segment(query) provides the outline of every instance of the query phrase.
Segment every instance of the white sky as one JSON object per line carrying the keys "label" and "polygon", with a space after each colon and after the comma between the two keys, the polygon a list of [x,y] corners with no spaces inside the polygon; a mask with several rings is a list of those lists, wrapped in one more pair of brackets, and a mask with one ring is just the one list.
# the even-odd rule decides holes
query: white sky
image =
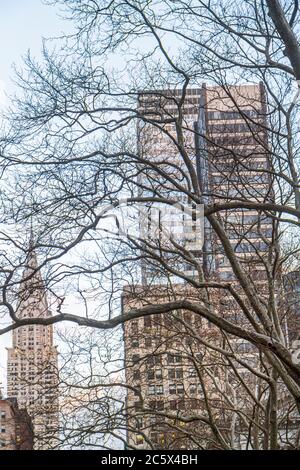
{"label": "white sky", "polygon": [[[40,0],[0,0],[0,42],[1,46],[0,53],[0,107],[4,107],[6,100],[6,94],[12,94],[14,91],[13,75],[12,64],[21,65],[22,61],[22,56],[30,49],[33,55],[38,57],[41,45],[42,38],[58,36],[64,31],[70,31],[71,25],[58,17],[55,7],[46,5]],[[5,385],[6,379],[6,352],[5,347],[9,346],[11,340],[10,335],[0,336],[0,384]]]}

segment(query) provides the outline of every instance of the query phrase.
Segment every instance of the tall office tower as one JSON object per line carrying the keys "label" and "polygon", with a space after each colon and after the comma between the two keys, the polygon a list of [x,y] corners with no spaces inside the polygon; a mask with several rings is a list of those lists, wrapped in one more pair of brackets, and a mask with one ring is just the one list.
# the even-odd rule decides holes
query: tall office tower
{"label": "tall office tower", "polygon": [[[149,216],[142,219],[141,224],[142,237],[148,240],[163,241],[167,261],[173,260],[173,268],[184,269],[187,274],[194,275],[196,270],[187,263],[182,267],[182,260],[176,260],[170,235],[185,248],[202,259],[206,273],[224,279],[234,279],[233,271],[222,251],[220,243],[212,233],[209,226],[203,222],[201,207],[192,203],[187,192],[193,192],[192,183],[187,177],[185,153],[194,166],[201,189],[202,203],[209,204],[241,200],[255,202],[270,201],[273,197],[272,181],[266,170],[270,169],[270,154],[268,148],[266,125],[266,102],[263,85],[232,86],[225,89],[221,87],[204,87],[188,90],[182,105],[180,91],[160,91],[139,95],[139,110],[150,122],[141,121],[139,125],[138,138],[140,155],[159,165],[160,170],[170,177],[160,176],[150,166],[140,175],[141,192],[143,196],[149,195],[177,200],[178,204],[171,206],[148,203]],[[272,221],[264,215],[260,215],[256,210],[231,210],[222,212],[223,225],[236,252],[248,265],[252,276],[264,275],[264,269],[260,255],[267,253],[272,231]],[[152,277],[163,280],[166,274],[160,272],[159,265],[153,264],[153,269],[148,265],[143,268],[144,279],[149,283]],[[174,119],[177,115],[182,111],[182,144],[174,144],[178,139]],[[189,209],[188,213],[180,210],[180,202]],[[259,242],[257,238],[266,238],[266,242]]]}
{"label": "tall office tower", "polygon": [[[171,178],[157,176],[150,165],[140,178],[142,193],[178,200],[192,209],[192,224],[181,223],[185,213],[176,210],[163,216],[163,223],[152,226],[153,216],[143,219],[141,225],[142,236],[145,240],[147,250],[160,250],[174,278],[154,262],[142,265],[143,284],[124,291],[123,312],[137,306],[153,305],[176,299],[196,300],[235,323],[247,323],[235,300],[223,290],[211,289],[209,299],[205,298],[205,291],[177,282],[176,272],[200,281],[200,273],[186,255],[189,251],[203,267],[204,279],[235,283],[234,272],[215,233],[206,221],[200,227],[201,239],[197,238],[199,229],[194,222],[193,210],[197,211],[188,194],[194,184],[187,177],[185,155],[189,157],[200,185],[202,202],[206,205],[231,201],[259,202],[273,200],[272,182],[266,171],[270,166],[266,127],[266,106],[263,87],[258,85],[223,87],[205,87],[189,90],[182,107],[180,92],[157,91],[140,95],[139,111],[156,125],[140,123],[138,136],[141,156],[157,163]],[[229,416],[224,410],[238,402],[243,414],[246,408],[243,391],[234,389],[236,378],[224,363],[224,357],[217,352],[203,346],[206,342],[221,346],[224,339],[219,329],[187,311],[167,313],[129,322],[124,325],[125,357],[127,383],[131,386],[127,398],[128,420],[128,442],[130,446],[147,447],[150,443],[159,448],[222,447],[221,437],[212,435],[207,422],[221,419],[230,430]],[[272,239],[272,220],[257,211],[234,208],[222,211],[220,218],[231,245],[250,279],[260,279],[261,293],[268,295],[264,264]],[[254,365],[258,356],[253,344],[232,338],[226,339],[230,348]],[[182,145],[176,146],[170,138],[176,131],[173,117],[179,113],[179,103],[182,110]],[[246,378],[249,371],[238,365],[238,376]],[[175,234],[176,250],[172,249],[172,237],[168,240],[168,234]],[[212,417],[206,415],[209,407],[218,413]],[[176,414],[186,415],[186,420],[176,420]],[[185,250],[178,256],[180,243]],[[229,395],[233,397],[231,405],[226,400]],[[153,208],[149,206],[150,216]]]}
{"label": "tall office tower", "polygon": [[[189,89],[182,105],[180,91],[159,91],[151,93],[140,94],[138,112],[147,118],[138,122],[138,144],[140,156],[152,163],[159,165],[160,174],[150,165],[144,165],[139,177],[140,192],[142,196],[155,196],[177,201],[173,204],[169,205],[158,202],[145,204],[140,221],[141,238],[146,241],[145,248],[152,254],[157,255],[161,258],[174,270],[174,274],[169,273],[170,278],[179,282],[175,272],[184,270],[186,274],[192,276],[196,274],[195,268],[187,261],[183,267],[182,260],[182,253],[178,254],[178,244],[198,258],[201,256],[203,236],[203,220],[202,205],[196,205],[189,195],[189,191],[193,191],[190,180],[187,176],[185,154],[190,160],[196,176],[196,162],[194,124],[198,116],[200,89]],[[142,277],[144,283],[149,284],[165,282],[165,272],[161,270],[160,262],[156,263],[153,256],[152,262],[142,263]],[[178,139],[174,118],[182,111],[182,137],[181,147],[175,143]]]}
{"label": "tall office tower", "polygon": [[33,450],[33,428],[31,419],[26,409],[19,409],[16,399],[9,398],[5,399],[0,395],[0,450]]}
{"label": "tall office tower", "polygon": [[[53,343],[53,327],[35,324],[21,327],[13,331],[13,342],[12,347],[8,348],[7,377],[7,388],[8,396],[17,399],[19,406],[26,408],[33,421],[34,431],[34,449],[46,449],[55,446],[58,430],[58,355],[57,350]],[[28,256],[18,295],[18,303],[16,315],[20,318],[47,318],[52,315],[49,309],[44,285],[38,265],[35,251],[32,248]]]}
{"label": "tall office tower", "polygon": [[[228,86],[226,90],[220,87],[203,87],[200,99],[199,114],[196,126],[196,147],[199,179],[203,199],[207,204],[243,201],[255,203],[269,202],[274,200],[272,178],[267,171],[271,170],[270,151],[269,153],[266,119],[266,99],[262,85]],[[225,231],[236,254],[252,278],[266,280],[266,270],[263,262],[268,255],[268,245],[272,240],[273,226],[272,219],[254,209],[228,209],[220,213]],[[220,241],[207,228],[204,248],[205,264],[207,272],[223,280],[234,280],[234,274],[230,264],[223,252]]]}

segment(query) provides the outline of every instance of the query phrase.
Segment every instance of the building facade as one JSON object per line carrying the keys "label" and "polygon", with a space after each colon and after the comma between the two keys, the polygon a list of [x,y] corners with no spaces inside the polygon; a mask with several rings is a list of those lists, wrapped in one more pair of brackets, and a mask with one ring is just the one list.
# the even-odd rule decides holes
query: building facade
{"label": "building facade", "polygon": [[[181,311],[148,316],[124,323],[124,332],[126,373],[126,380],[128,387],[126,408],[127,412],[127,443],[129,448],[184,449],[207,447],[207,442],[212,438],[205,413],[207,399],[211,406],[220,405],[220,396],[225,393],[224,384],[218,379],[220,358],[217,352],[213,353],[203,346],[197,331],[209,341],[218,342],[218,332],[208,321],[188,311]],[[201,295],[196,290],[180,285],[167,286],[159,285],[145,291],[145,286],[124,290],[123,299],[123,312],[151,304],[156,304],[181,299],[188,299],[195,302],[203,302]]]}
{"label": "building facade", "polygon": [[[180,90],[141,94],[139,101],[139,111],[146,119],[140,122],[138,130],[139,151],[142,158],[158,164],[162,175],[158,177],[157,172],[151,168],[142,171],[140,176],[141,196],[163,197],[179,202],[173,205],[153,204],[149,203],[147,217],[143,217],[141,224],[141,234],[143,238],[153,242],[153,253],[158,239],[168,254],[165,259],[175,268],[191,276],[197,275],[195,267],[188,263],[183,266],[181,261],[172,256],[172,238],[201,260],[206,274],[224,280],[234,280],[234,273],[222,250],[220,243],[203,217],[201,206],[193,203],[188,193],[193,191],[188,180],[185,156],[189,159],[200,187],[202,204],[210,204],[241,200],[260,203],[274,201],[273,183],[270,175],[271,165],[266,122],[267,105],[263,85],[251,85],[224,87],[208,87],[204,84],[202,88],[188,89],[182,104]],[[247,263],[252,276],[265,278],[261,256],[268,256],[268,242],[272,241],[273,220],[255,210],[233,209],[221,212],[222,220],[227,234],[237,256]],[[157,266],[143,266],[143,279],[147,283],[164,281],[165,273],[160,274],[158,262]],[[176,121],[181,112],[181,122],[182,136],[176,130]],[[181,138],[183,148],[174,143]],[[180,204],[188,210],[180,212]]]}
{"label": "building facade", "polygon": [[19,409],[16,399],[7,398],[7,399],[0,397],[0,450],[33,450],[33,430],[32,421],[26,409]]}
{"label": "building facade", "polygon": [[[187,90],[183,104],[180,91],[145,93],[140,96],[139,110],[145,117],[139,125],[138,136],[140,151],[143,158],[158,163],[165,176],[158,178],[150,165],[140,178],[142,195],[175,199],[180,194],[180,203],[197,211],[189,195],[190,186],[186,173],[186,156],[188,156],[200,187],[202,204],[211,205],[235,201],[268,202],[274,198],[270,172],[271,166],[266,123],[267,104],[263,87],[259,85],[208,87]],[[124,327],[126,379],[129,386],[127,399],[128,421],[128,447],[147,448],[224,448],[221,435],[212,436],[208,423],[215,419],[229,429],[236,427],[236,435],[242,440],[243,432],[240,424],[229,422],[231,416],[223,410],[236,406],[247,410],[247,395],[238,388],[240,378],[248,381],[249,371],[241,366],[233,376],[218,351],[203,347],[206,341],[220,347],[224,346],[224,339],[217,328],[189,312],[172,312],[127,322]],[[247,321],[235,301],[225,290],[211,290],[208,298],[201,290],[195,290],[179,285],[176,270],[188,278],[200,281],[203,274],[206,280],[234,283],[239,290],[233,270],[220,242],[206,220],[197,226],[192,214],[192,224],[181,223],[185,214],[175,209],[162,218],[164,230],[153,231],[153,217],[146,217],[141,224],[141,234],[145,241],[146,250],[155,255],[158,248],[168,270],[161,270],[160,263],[142,264],[142,285],[124,290],[123,312],[136,307],[182,298],[195,300],[235,323],[247,325]],[[256,210],[236,208],[220,212],[223,226],[232,248],[251,280],[259,280],[260,295],[268,297],[265,262],[272,247],[273,220]],[[231,338],[227,346],[255,367],[259,352],[251,343]],[[174,117],[178,118],[180,111],[182,135],[178,134]],[[181,243],[185,251],[185,256],[173,256]],[[154,211],[153,207],[148,203],[148,214]],[[175,144],[179,137],[183,148]],[[252,391],[258,385],[251,382]],[[189,261],[186,251],[193,255]],[[240,441],[232,446],[242,446]],[[199,273],[197,262],[202,265]],[[174,240],[178,247],[174,251]]]}
{"label": "building facade", "polygon": [[[17,400],[20,407],[26,408],[33,422],[34,434],[34,445],[36,449],[47,449],[55,446],[58,430],[58,355],[57,350],[53,343],[53,327],[36,324],[21,327],[13,331],[12,347],[8,349],[7,372],[7,392],[10,397]],[[42,278],[39,270],[35,251],[31,249],[27,259],[18,296],[17,317],[22,318],[47,318],[51,315]]]}
{"label": "building facade", "polygon": [[283,296],[285,304],[284,308],[286,312],[288,333],[290,343],[300,340],[300,270],[296,270],[288,273],[283,276],[284,296]]}

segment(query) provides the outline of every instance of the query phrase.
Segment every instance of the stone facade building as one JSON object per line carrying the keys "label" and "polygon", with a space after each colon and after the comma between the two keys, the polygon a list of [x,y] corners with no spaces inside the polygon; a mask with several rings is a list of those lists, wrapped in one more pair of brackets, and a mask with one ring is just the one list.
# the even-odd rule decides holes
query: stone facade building
{"label": "stone facade building", "polygon": [[19,409],[17,403],[16,399],[9,398],[5,399],[0,397],[0,450],[33,450],[33,430],[32,421],[26,409]]}
{"label": "stone facade building", "polygon": [[[7,395],[17,400],[20,407],[26,407],[34,426],[34,444],[36,449],[48,449],[55,445],[58,429],[58,355],[57,350],[53,343],[53,327],[36,324],[21,327],[13,331],[12,347],[8,349],[7,374]],[[22,318],[46,318],[51,316],[45,289],[39,268],[35,251],[31,250],[28,256],[18,295],[17,317]]]}

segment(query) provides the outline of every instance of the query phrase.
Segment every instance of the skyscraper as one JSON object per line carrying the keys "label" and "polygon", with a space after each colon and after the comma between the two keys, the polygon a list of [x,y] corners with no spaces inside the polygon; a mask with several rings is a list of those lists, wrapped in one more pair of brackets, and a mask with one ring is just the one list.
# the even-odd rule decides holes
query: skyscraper
{"label": "skyscraper", "polygon": [[[53,343],[53,327],[36,324],[23,326],[13,331],[12,347],[8,348],[7,379],[8,396],[17,399],[19,407],[26,407],[33,422],[34,430],[34,445],[36,449],[44,449],[51,448],[55,443],[58,431],[58,355],[57,350]],[[45,288],[39,268],[35,251],[31,246],[26,263],[18,295],[17,316],[21,318],[48,318],[51,314],[48,304]]]}
{"label": "skyscraper", "polygon": [[[272,180],[268,171],[271,167],[266,121],[266,99],[262,85],[248,85],[225,87],[205,87],[187,90],[183,103],[181,91],[158,91],[141,94],[138,111],[146,117],[139,125],[139,147],[142,157],[155,163],[170,177],[159,178],[150,165],[140,178],[143,195],[177,199],[195,209],[187,193],[193,190],[187,176],[185,155],[189,158],[201,192],[201,202],[210,205],[236,201],[267,202],[273,199]],[[128,421],[128,444],[134,447],[148,447],[150,442],[157,448],[206,446],[223,445],[220,436],[212,436],[208,424],[211,418],[206,413],[207,407],[213,404],[220,413],[229,405],[222,399],[227,393],[231,377],[224,381],[224,374],[230,374],[223,366],[220,354],[204,347],[205,341],[221,346],[220,331],[204,319],[188,312],[172,312],[127,322],[124,326],[126,376],[130,388],[127,397]],[[209,299],[204,299],[204,290],[181,286],[176,281],[176,271],[191,279],[199,277],[195,264],[185,256],[176,257],[178,249],[172,249],[172,241],[159,238],[151,226],[152,217],[149,224],[142,223],[142,234],[154,254],[156,249],[160,250],[159,255],[170,269],[167,276],[159,261],[142,265],[143,285],[124,290],[123,311],[142,306],[183,298],[202,302],[233,322],[246,325],[247,321],[232,298],[219,290],[213,291]],[[259,279],[262,296],[267,289],[264,261],[272,244],[273,220],[255,209],[233,209],[220,212],[222,224],[233,250],[251,279]],[[164,219],[166,232],[177,234],[173,239],[201,263],[206,280],[236,283],[234,272],[221,243],[206,220],[201,228],[201,239],[197,238],[199,227],[180,223],[177,231],[173,230],[182,215],[179,211]],[[256,364],[257,350],[251,343],[231,338],[231,348]],[[178,135],[174,118],[181,114],[182,133]],[[245,378],[248,372],[241,366],[238,373]],[[175,420],[183,411],[187,421]],[[196,411],[201,415],[201,419],[191,418]]]}
{"label": "skyscraper", "polygon": [[[242,201],[255,203],[272,202],[274,198],[273,180],[270,174],[272,169],[267,130],[267,104],[263,85],[246,85],[244,86],[214,87],[202,87],[199,102],[199,112],[195,127],[196,131],[196,146],[198,173],[203,202],[210,204]],[[237,209],[224,210],[220,213],[225,231],[237,256],[255,279],[266,279],[263,260],[268,254],[268,243],[272,242],[273,223],[271,218],[255,209]],[[234,274],[231,266],[224,253],[219,240],[207,226],[204,250],[204,263],[207,273],[223,280],[234,280]]]}
{"label": "skyscraper", "polygon": [[[150,167],[143,171],[140,179],[142,196],[164,197],[176,200],[185,206],[198,211],[197,215],[201,217],[202,213],[189,196],[189,191],[193,192],[187,173],[185,155],[193,167],[200,187],[202,203],[210,204],[234,201],[269,202],[273,200],[273,191],[272,180],[268,172],[271,168],[266,121],[267,105],[263,85],[251,85],[223,87],[208,87],[204,84],[202,88],[188,89],[182,103],[181,90],[148,92],[139,96],[139,112],[146,118],[139,123],[138,134],[139,150],[141,157],[159,165],[160,171],[167,175],[158,177],[157,172]],[[164,230],[189,251],[202,260],[205,273],[224,280],[232,280],[234,276],[232,269],[222,250],[220,242],[213,234],[207,222],[203,228],[199,225],[197,216],[194,224],[185,224],[182,218],[187,215],[175,208],[170,210],[166,204],[160,214]],[[224,227],[237,256],[250,266],[251,276],[259,277],[259,272],[264,271],[261,256],[268,252],[267,242],[271,240],[272,230],[272,220],[256,210],[231,209],[221,212]],[[163,244],[166,251],[166,258],[176,269],[184,270],[187,275],[195,275],[195,268],[187,262],[184,267],[172,254],[172,243],[165,237]],[[153,278],[164,282],[165,273],[160,276],[159,262],[155,267],[143,266],[143,275],[145,282],[150,283]],[[151,240],[153,233],[158,237],[150,222],[156,219],[154,215],[141,224],[143,237]],[[149,213],[158,214],[162,205],[148,203]],[[177,135],[176,123],[180,114],[182,135]]]}

